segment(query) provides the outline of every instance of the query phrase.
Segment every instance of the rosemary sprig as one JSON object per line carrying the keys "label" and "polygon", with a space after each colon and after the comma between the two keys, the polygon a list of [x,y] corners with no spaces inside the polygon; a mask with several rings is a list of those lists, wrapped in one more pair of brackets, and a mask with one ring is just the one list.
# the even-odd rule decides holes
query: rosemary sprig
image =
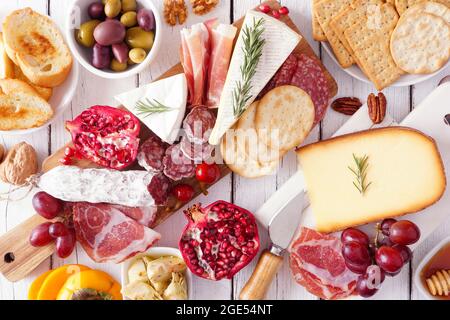
{"label": "rosemary sprig", "polygon": [[368,160],[368,156],[366,155],[362,156],[364,157],[359,157],[354,154],[353,153],[353,158],[356,165],[356,169],[354,169],[350,166],[348,166],[348,169],[355,175],[356,179],[353,183],[353,184],[359,192],[363,195],[367,190],[371,184],[373,182],[366,182],[367,178]]}
{"label": "rosemary sprig", "polygon": [[173,110],[173,108],[167,106],[158,101],[159,100],[153,99],[152,101],[147,98],[139,100],[136,104],[135,107],[138,112],[138,115],[143,115],[141,116],[147,117],[154,114],[167,112]]}
{"label": "rosemary sprig", "polygon": [[263,25],[264,21],[262,18],[258,20],[254,19],[253,22],[253,27],[245,26],[243,30],[243,39],[244,45],[242,49],[244,54],[244,61],[240,68],[242,79],[238,81],[233,92],[233,109],[235,118],[240,117],[245,110],[246,105],[251,97],[250,91],[252,87],[251,81],[256,72],[256,69],[260,60],[265,42],[265,40],[262,36],[265,29]]}

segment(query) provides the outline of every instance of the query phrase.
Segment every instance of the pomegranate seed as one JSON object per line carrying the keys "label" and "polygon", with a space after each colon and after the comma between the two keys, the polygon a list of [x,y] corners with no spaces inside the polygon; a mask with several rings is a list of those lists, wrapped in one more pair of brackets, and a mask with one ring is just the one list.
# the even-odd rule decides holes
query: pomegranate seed
{"label": "pomegranate seed", "polygon": [[66,157],[73,157],[75,155],[75,151],[74,149],[70,147],[66,147],[64,153]]}
{"label": "pomegranate seed", "polygon": [[64,165],[70,165],[72,164],[72,160],[71,159],[67,157],[64,157],[60,159],[60,163],[62,163]]}
{"label": "pomegranate seed", "polygon": [[284,6],[279,9],[279,13],[282,15],[288,15],[290,13],[289,9],[285,6]]}
{"label": "pomegranate seed", "polygon": [[277,10],[273,10],[272,12],[272,16],[276,19],[280,19],[281,15],[279,11]]}
{"label": "pomegranate seed", "polygon": [[270,6],[266,5],[260,5],[259,8],[260,11],[267,14],[268,13],[269,13],[271,9]]}

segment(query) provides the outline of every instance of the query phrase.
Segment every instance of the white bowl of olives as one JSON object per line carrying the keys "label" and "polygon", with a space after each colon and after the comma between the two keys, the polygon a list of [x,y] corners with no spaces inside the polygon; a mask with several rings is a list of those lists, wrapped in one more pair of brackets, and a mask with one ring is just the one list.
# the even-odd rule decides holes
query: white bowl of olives
{"label": "white bowl of olives", "polygon": [[94,74],[104,78],[115,79],[125,78],[141,72],[154,61],[161,44],[161,18],[155,4],[150,0],[73,0],[69,8],[69,16],[66,22],[66,36],[69,46],[75,57],[81,65]]}
{"label": "white bowl of olives", "polygon": [[181,253],[178,249],[166,247],[154,247],[129,259],[122,263],[121,270],[122,294],[125,300],[192,300],[191,290],[192,286],[192,274],[187,267],[182,257]]}

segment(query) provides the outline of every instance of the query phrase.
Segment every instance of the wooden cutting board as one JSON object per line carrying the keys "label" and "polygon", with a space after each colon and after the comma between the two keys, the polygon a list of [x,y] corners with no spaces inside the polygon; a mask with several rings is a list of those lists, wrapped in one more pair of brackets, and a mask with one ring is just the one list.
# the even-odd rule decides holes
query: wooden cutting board
{"label": "wooden cutting board", "polygon": [[[55,248],[53,244],[45,247],[37,248],[31,246],[28,241],[29,235],[32,229],[44,220],[40,217],[35,215],[8,232],[0,238],[0,272],[11,282],[19,281],[25,277],[41,263],[53,253]],[[294,51],[294,53],[305,54],[316,60],[327,76],[330,94],[331,97],[335,96],[338,88],[336,82],[320,61],[304,37],[302,35],[302,39]],[[66,146],[70,146],[71,142],[64,147],[60,149],[43,161],[42,171],[46,172],[57,166],[61,165],[59,160],[64,157],[64,150]],[[159,225],[170,216],[176,212],[165,207],[160,207],[153,227]],[[183,72],[183,68],[180,62],[163,74],[158,80],[166,78]],[[87,160],[77,160],[73,164],[83,168],[97,167],[95,164]],[[289,16],[284,16],[280,19],[288,25],[288,26],[301,35],[301,33]],[[195,190],[195,197],[201,194],[200,187],[194,178],[183,181],[193,186]],[[143,124],[140,135],[141,141],[145,141],[151,132]],[[221,179],[231,172],[226,165],[221,165]],[[272,0],[264,3],[271,6],[274,10],[280,7],[278,1]],[[244,17],[237,21],[233,24],[240,30],[243,23]],[[170,198],[168,207],[173,206],[175,200]],[[134,169],[139,168],[135,166]]]}

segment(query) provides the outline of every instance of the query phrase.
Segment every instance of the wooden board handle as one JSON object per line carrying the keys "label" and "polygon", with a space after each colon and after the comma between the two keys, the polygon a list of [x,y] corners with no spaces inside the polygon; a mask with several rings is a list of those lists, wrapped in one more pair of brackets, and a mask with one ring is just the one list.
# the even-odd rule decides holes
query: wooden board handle
{"label": "wooden board handle", "polygon": [[274,278],[281,266],[284,258],[271,253],[265,249],[260,257],[256,267],[252,275],[242,290],[239,296],[240,300],[259,300],[264,299],[268,289]]}
{"label": "wooden board handle", "polygon": [[21,280],[32,271],[47,258],[52,255],[55,249],[54,243],[43,247],[34,247],[29,244],[29,236],[32,230],[41,223],[47,222],[48,221],[38,215],[34,215],[2,236],[0,238],[0,271],[8,281],[15,282]]}

